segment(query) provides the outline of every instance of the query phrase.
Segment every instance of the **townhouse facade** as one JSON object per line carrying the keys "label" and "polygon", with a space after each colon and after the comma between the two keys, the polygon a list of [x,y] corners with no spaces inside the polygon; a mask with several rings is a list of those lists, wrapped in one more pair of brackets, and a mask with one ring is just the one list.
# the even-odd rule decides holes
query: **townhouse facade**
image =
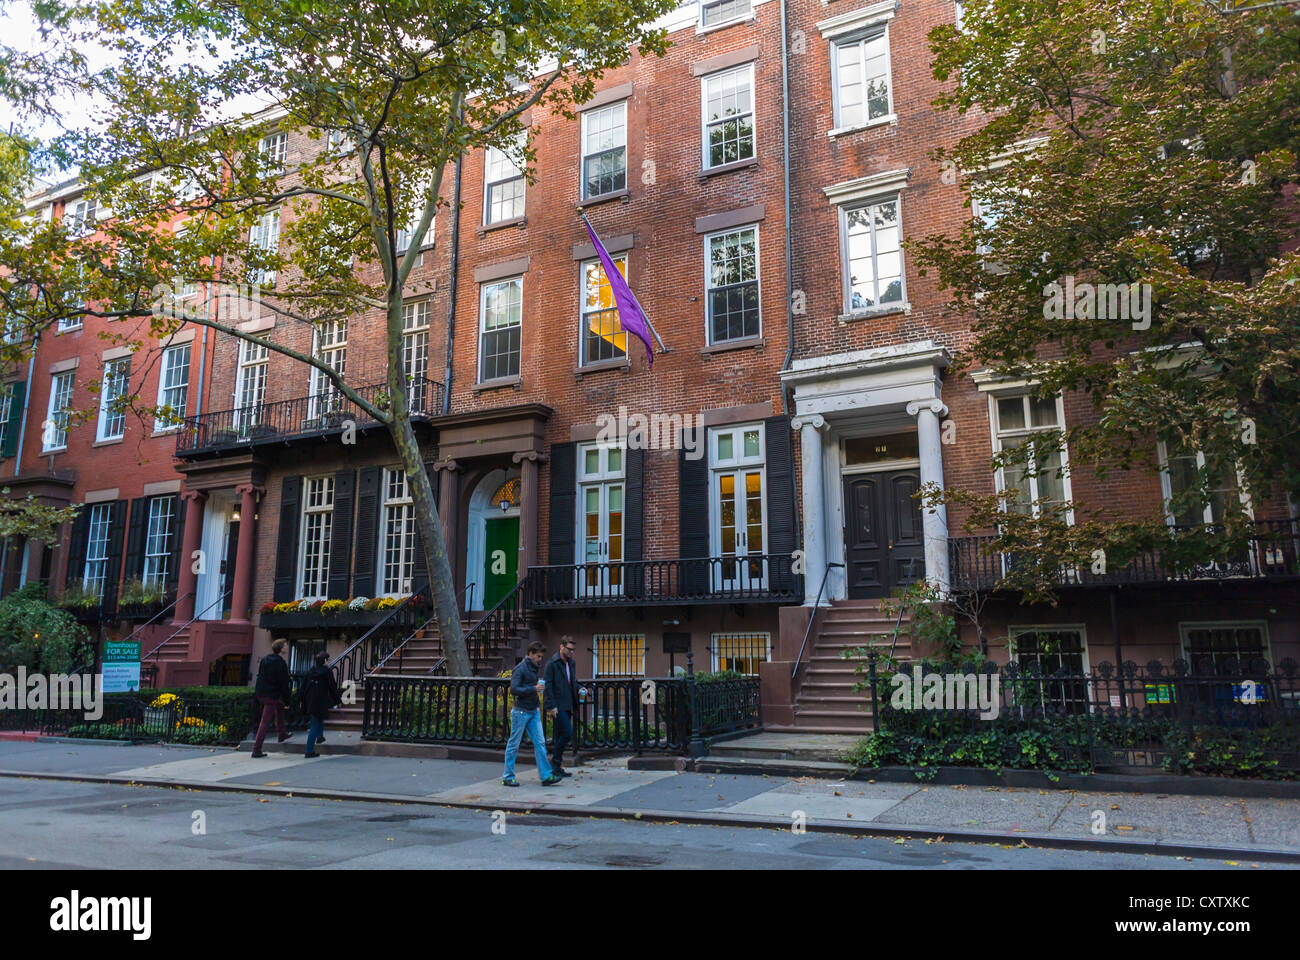
{"label": "townhouse facade", "polygon": [[[1154,513],[1195,465],[1196,451],[1164,451],[1165,473],[1100,481],[1085,467],[1057,476],[1070,451],[1022,476],[992,472],[994,451],[1095,415],[1084,396],[1035,399],[1029,385],[951,369],[971,326],[905,252],[904,240],[959,228],[973,213],[964,192],[928,156],[977,128],[982,118],[936,113],[926,34],[959,15],[952,0],[725,0],[685,4],[663,21],[673,43],[665,58],[630,57],[569,120],[535,109],[526,121],[537,161],[532,182],[500,151],[471,154],[443,178],[445,199],[405,289],[403,361],[417,436],[432,476],[465,627],[508,618],[510,630],[471,650],[479,673],[510,667],[528,637],[578,639],[580,670],[591,676],[661,676],[685,664],[761,675],[766,724],[810,730],[862,730],[861,697],[842,652],[898,625],[880,613],[879,600],[923,577],[944,591],[989,591],[1002,559],[985,555],[957,512],[921,508],[913,495],[929,482],[989,493],[1016,484],[1032,499],[1105,500]],[[62,333],[39,351],[48,373],[27,388],[26,489],[90,505],[63,550],[14,561],[48,566],[53,583],[97,582],[104,528],[126,571],[156,571],[155,502],[172,497],[166,575],[175,608],[143,633],[160,685],[230,675],[286,636],[295,670],[322,648],[336,658],[428,580],[408,489],[388,434],[301,364],[254,343],[198,330],[192,335],[185,425],[175,434],[150,434],[148,467],[109,461],[135,448],[85,436],[85,461],[32,448],[30,409],[60,409],[48,394],[93,353]],[[1186,577],[1151,564],[1065,583],[1053,608],[995,596],[985,608],[989,657],[1085,671],[1103,660],[1298,656],[1295,512],[1286,502],[1255,505],[1260,533],[1246,556]],[[386,368],[381,315],[357,315],[319,330],[265,313],[243,322],[243,330],[316,354],[370,395],[382,394]],[[653,365],[624,330],[581,216],[589,220],[649,314],[657,339]],[[437,668],[441,652],[426,610],[412,609],[388,644],[418,670]],[[292,168],[323,142],[277,129],[269,117],[264,146]],[[268,210],[249,242],[273,244],[293,214]],[[291,601],[346,608],[333,617],[275,611]],[[75,462],[85,480],[56,480],[56,465]],[[1214,503],[1199,517],[1169,517],[1171,523],[1214,522]]]}

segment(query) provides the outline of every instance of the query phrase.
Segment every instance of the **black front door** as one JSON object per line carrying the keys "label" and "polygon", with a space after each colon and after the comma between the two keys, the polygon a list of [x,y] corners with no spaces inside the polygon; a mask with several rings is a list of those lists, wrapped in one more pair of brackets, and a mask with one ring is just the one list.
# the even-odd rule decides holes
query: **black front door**
{"label": "black front door", "polygon": [[905,470],[844,477],[845,551],[848,596],[855,599],[888,596],[893,589],[924,577],[924,551],[920,503],[914,497],[920,486],[919,472],[912,470]]}

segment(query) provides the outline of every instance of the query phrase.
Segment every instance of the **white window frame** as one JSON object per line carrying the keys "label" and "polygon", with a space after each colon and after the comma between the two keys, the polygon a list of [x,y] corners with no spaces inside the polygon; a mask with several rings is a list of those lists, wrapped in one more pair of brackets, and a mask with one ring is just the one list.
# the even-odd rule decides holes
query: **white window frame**
{"label": "white window frame", "polygon": [[328,598],[329,573],[334,505],[334,477],[329,475],[304,477],[303,482],[296,582],[299,597],[312,600]]}
{"label": "white window frame", "polygon": [[[876,195],[862,201],[840,204],[838,208],[842,283],[842,306],[846,317],[893,312],[907,309],[908,303],[901,192]],[[877,241],[877,229],[874,222],[874,209],[891,203],[895,205],[898,239],[900,299],[881,304],[879,265],[880,252]],[[850,213],[866,211],[868,221],[874,304],[866,307],[855,308],[853,304],[853,281],[849,218]]]}
{"label": "white window frame", "polygon": [[88,236],[94,233],[98,220],[98,199],[82,197],[69,204],[68,211],[66,215],[70,222],[68,229],[69,235],[74,238],[80,238]]}
{"label": "white window frame", "polygon": [[[485,227],[501,223],[512,222],[525,216],[526,210],[527,187],[523,169],[505,152],[489,145],[484,152],[484,180],[483,223]],[[512,210],[517,209],[517,213],[500,217],[493,216],[493,190],[510,187],[512,192],[517,181],[519,193],[513,194],[509,202]],[[516,144],[520,150],[527,135],[521,131],[516,138]],[[500,176],[510,171],[514,176]],[[503,200],[500,205],[506,205]]]}
{"label": "white window frame", "polygon": [[[348,335],[348,318],[333,320],[313,329],[313,356],[341,375],[346,375]],[[309,392],[310,400],[308,418],[314,420],[325,414],[339,411],[342,407],[343,395],[323,371],[315,367],[310,367]]]}
{"label": "white window frame", "polygon": [[269,168],[275,172],[282,173],[285,169],[287,157],[287,131],[278,131],[266,135],[260,139],[258,149],[260,157],[264,158]]}
{"label": "white window frame", "polygon": [[[833,132],[838,133],[861,129],[896,120],[895,103],[893,98],[892,59],[888,23],[880,25],[874,25],[831,40],[830,62],[833,115]],[[862,89],[862,120],[852,123],[844,122],[842,110],[840,80],[841,48],[856,48],[860,82]],[[866,72],[866,44],[878,39],[882,41],[884,48],[885,77],[887,100],[887,109],[885,113],[875,117],[869,116],[868,78]]]}
{"label": "white window frame", "polygon": [[147,586],[155,585],[164,588],[170,572],[169,567],[176,531],[178,512],[176,508],[178,498],[175,494],[154,497],[149,500],[146,521],[141,580]]}
{"label": "white window frame", "polygon": [[269,366],[269,346],[264,342],[255,343],[247,340],[241,340],[233,402],[235,414],[236,427],[241,433],[260,422],[262,409],[265,403],[265,391]]}
{"label": "white window frame", "polygon": [[[404,470],[385,468],[381,478],[382,488],[381,521],[377,561],[378,596],[401,597],[411,593],[415,558],[415,517],[409,482]],[[390,558],[389,539],[395,532],[400,539],[396,557],[396,576],[391,576],[394,564]],[[405,576],[407,569],[411,572],[411,576]]]}
{"label": "white window frame", "polygon": [[[628,333],[622,329],[617,301],[608,308],[598,307],[590,308],[587,295],[589,278],[593,270],[597,271],[601,279],[607,282],[601,261],[597,259],[583,262],[580,268],[579,306],[580,312],[579,349],[579,365],[585,367],[628,361]],[[613,334],[615,341],[610,345],[614,349],[620,349],[617,339],[622,338],[622,354],[603,359],[587,360],[587,347],[589,332],[589,317],[608,311],[613,313],[617,332]],[[628,275],[628,253],[610,254],[611,259],[616,267],[622,265],[621,274],[626,282]]]}
{"label": "white window frame", "polygon": [[[405,254],[411,246],[414,235],[419,226],[425,205],[428,201],[427,194],[432,185],[431,179],[424,179],[414,185],[413,190],[419,197],[418,205],[413,209],[407,223],[397,230],[395,236],[395,251],[399,256]],[[435,206],[434,214],[431,218],[428,228],[416,250],[417,254],[434,246],[436,233],[437,211]]]}
{"label": "white window frame", "polygon": [[[1031,427],[1031,412],[1028,399],[1034,391],[1023,389],[988,393],[988,413],[992,442],[992,448],[995,455],[1003,450],[1004,435],[1008,437],[1020,437],[1055,429],[1065,431],[1064,402],[1060,392],[1055,395],[1057,422],[1055,427],[1037,428]],[[997,409],[997,401],[1016,397],[1023,398],[1026,417],[1026,428],[1002,431]],[[1073,505],[1073,500],[1068,445],[1063,436],[1060,448],[1062,475],[1063,502]],[[1027,473],[1031,484],[1031,508],[1033,516],[1038,517],[1038,506],[1036,501],[1040,499],[1040,493],[1038,489],[1037,468]],[[998,495],[1007,492],[1004,468],[1000,467],[995,472],[995,484]],[[1066,510],[1067,524],[1073,525],[1075,516],[1071,507]]]}
{"label": "white window frame", "polygon": [[[769,491],[766,458],[766,428],[762,421],[707,428],[706,435],[708,446],[709,484],[709,557],[733,557],[737,568],[733,577],[727,580],[725,565],[710,564],[711,589],[725,589],[728,582],[742,582],[751,588],[761,588],[769,582],[770,571],[766,560],[761,561],[760,573],[756,576],[752,571],[742,574],[740,567],[757,561],[746,561],[749,556],[766,556],[770,551],[770,530],[767,499]],[[756,469],[760,474],[761,550],[751,555],[748,542],[748,525],[742,512],[746,503],[747,491],[739,484],[735,490],[737,514],[735,529],[745,533],[744,553],[740,553],[741,545],[737,542],[733,554],[723,554],[721,540],[721,508],[718,475],[751,472]],[[758,454],[749,455],[744,454],[744,434],[756,430],[758,435]],[[724,459],[719,454],[719,438],[726,435],[732,436],[732,456]]]}
{"label": "white window frame", "polygon": [[[704,32],[753,18],[754,14],[754,0],[700,0],[697,24],[697,32]],[[729,16],[708,23],[708,11],[713,8],[725,7],[732,3],[736,5],[738,12],[734,12]],[[743,7],[743,12],[738,8]]]}
{"label": "white window frame", "polygon": [[[81,581],[83,590],[89,592],[93,589],[101,599],[108,584],[109,558],[111,543],[111,521],[113,504],[109,502],[101,502],[90,505],[90,509],[87,530],[86,552]],[[92,577],[92,570],[100,575]]]}
{"label": "white window frame", "polygon": [[[754,223],[714,232],[704,235],[705,320],[706,343],[711,346],[761,338],[763,334],[762,309],[761,236],[758,224]],[[713,333],[712,291],[715,289],[712,284],[712,261],[711,254],[713,240],[736,234],[741,234],[752,230],[754,237],[754,251],[755,275],[752,281],[739,281],[745,283],[753,282],[758,293],[758,330],[753,334],[743,334],[739,337],[714,340]]]}
{"label": "white window frame", "polygon": [[[480,284],[479,334],[477,347],[478,359],[478,383],[515,378],[522,375],[522,320],[524,309],[522,291],[524,278],[523,274],[491,281],[485,281]],[[510,329],[519,329],[519,349],[518,368],[512,373],[496,373],[492,378],[485,378],[484,374],[485,362],[485,338],[487,334]],[[518,284],[519,294],[519,316],[517,322],[495,326],[492,330],[487,329],[487,311],[489,292],[512,284]],[[509,313],[509,301],[505,312]]]}
{"label": "white window frame", "polygon": [[[617,678],[636,678],[645,676],[645,634],[625,633],[604,633],[592,635],[592,678],[610,677]],[[634,673],[602,673],[600,665],[600,649],[602,640],[620,640],[626,640],[639,641],[640,661],[639,671]]]}
{"label": "white window frame", "polygon": [[1191,665],[1191,657],[1188,651],[1188,640],[1187,635],[1190,630],[1203,629],[1232,629],[1236,628],[1259,629],[1262,635],[1264,659],[1272,666],[1274,662],[1272,652],[1267,620],[1231,619],[1219,621],[1179,621],[1178,626],[1181,658]]}
{"label": "white window frame", "polygon": [[[628,188],[628,173],[629,172],[627,98],[613,103],[604,105],[584,111],[581,116],[580,162],[579,166],[580,188],[579,195],[583,201],[616,194]],[[623,186],[599,193],[588,193],[587,161],[591,157],[613,152],[620,149],[623,151]],[[621,145],[611,146],[601,150],[589,152],[590,126],[595,119],[613,114],[617,111],[620,115],[620,119],[611,124],[610,130],[621,129]]]}
{"label": "white window frame", "polygon": [[[722,670],[719,648],[719,640],[740,639],[747,638],[764,640],[766,644],[764,655],[761,662],[771,662],[771,633],[767,631],[725,631],[712,633],[710,639],[711,665],[712,671],[717,672]],[[760,674],[756,671],[752,673],[747,673],[744,675],[756,677]]]}
{"label": "white window frame", "polygon": [[5,438],[12,409],[13,391],[16,381],[0,385],[0,449],[3,449]]}
{"label": "white window frame", "polygon": [[428,408],[434,401],[435,397],[425,395],[424,386],[417,383],[418,379],[428,381],[428,357],[430,326],[430,299],[421,299],[403,302],[403,340],[402,345],[403,373],[408,386],[407,400],[409,412],[431,414],[439,412]]}
{"label": "white window frame", "polygon": [[[187,413],[191,352],[191,343],[184,343],[165,348],[162,353],[158,382],[157,407],[169,406],[177,412],[173,418],[155,417],[154,433],[167,433],[176,431],[184,425],[184,419]],[[174,363],[173,358],[184,355],[184,363]],[[169,402],[168,394],[178,403]],[[183,380],[172,378],[183,376]]]}
{"label": "white window frame", "polygon": [[[43,423],[42,438],[42,453],[48,453],[66,449],[67,441],[68,412],[75,383],[75,370],[69,370],[51,375],[51,385],[46,422],[55,424],[53,430],[46,429]],[[44,442],[51,434],[59,440],[54,445],[48,445]]]}
{"label": "white window frame", "polygon": [[[263,214],[250,229],[250,246],[272,253],[278,250],[281,222],[280,210],[276,209]],[[277,271],[273,269],[258,269],[250,272],[249,282],[264,287],[274,287],[277,277]]]}
{"label": "white window frame", "polygon": [[[1162,440],[1157,442],[1157,451],[1160,468],[1160,474],[1162,501],[1167,523],[1171,528],[1178,526],[1177,521],[1170,508],[1173,495],[1172,486],[1172,478],[1169,471],[1169,449],[1167,443]],[[1253,521],[1254,515],[1253,504],[1248,494],[1240,467],[1236,472],[1236,492],[1247,514]],[[1206,502],[1202,508],[1202,523],[1207,524],[1215,523],[1212,513],[1213,502]],[[1203,451],[1199,447],[1195,452],[1196,466],[1198,473],[1205,469],[1206,463]]]}
{"label": "white window frame", "polygon": [[[628,511],[626,472],[627,445],[621,441],[584,443],[577,446],[575,530],[574,550],[576,563],[584,567],[588,564],[597,565],[594,570],[579,569],[575,579],[575,590],[579,596],[618,596],[622,594],[624,582],[621,568],[611,568],[608,564],[626,562],[627,519]],[[592,488],[598,492],[601,531],[596,536],[601,549],[600,555],[592,559],[586,557],[586,495]],[[620,511],[619,560],[612,560],[609,555],[609,495],[613,488],[618,488],[622,504]],[[587,455],[592,452],[597,453],[597,470],[587,470]],[[610,467],[611,451],[619,451],[618,468]]]}
{"label": "white window frame", "polygon": [[96,434],[97,443],[123,439],[125,433],[126,415],[125,410],[115,412],[112,408],[116,401],[129,392],[130,365],[130,357],[123,357],[105,362],[101,381],[99,410]]}
{"label": "white window frame", "polygon": [[[701,76],[701,101],[702,165],[704,170],[757,159],[757,140],[756,97],[754,63],[750,62]],[[739,157],[731,161],[724,160],[716,164],[711,162],[710,128],[748,117],[750,125],[751,154],[746,157]],[[709,90],[710,84],[742,76],[747,87],[749,103],[748,110],[711,121],[709,115]]]}

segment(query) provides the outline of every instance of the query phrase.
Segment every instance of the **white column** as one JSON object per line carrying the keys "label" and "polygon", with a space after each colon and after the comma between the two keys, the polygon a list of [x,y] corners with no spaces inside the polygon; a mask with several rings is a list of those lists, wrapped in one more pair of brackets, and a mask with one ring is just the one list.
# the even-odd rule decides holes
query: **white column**
{"label": "white column", "polygon": [[[826,569],[826,510],[823,473],[823,433],[828,425],[820,413],[794,417],[791,422],[792,427],[800,431],[801,443],[801,486],[802,496],[805,605],[815,605]],[[823,604],[828,603],[827,596],[822,595]]]}
{"label": "white column", "polygon": [[[944,488],[940,420],[948,412],[945,404],[937,400],[912,402],[907,405],[907,413],[917,418],[921,484],[923,488],[931,485]],[[946,506],[941,504],[934,507],[923,507],[923,530],[926,579],[945,597],[949,593],[950,576]]]}

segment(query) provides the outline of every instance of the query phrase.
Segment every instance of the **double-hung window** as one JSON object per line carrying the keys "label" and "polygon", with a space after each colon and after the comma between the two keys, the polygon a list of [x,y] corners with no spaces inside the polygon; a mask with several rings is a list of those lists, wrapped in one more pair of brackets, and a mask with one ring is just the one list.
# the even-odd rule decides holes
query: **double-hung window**
{"label": "double-hung window", "polygon": [[[495,147],[488,147],[485,153],[485,175],[484,224],[489,225],[523,217],[525,212],[525,181],[523,170],[510,154]],[[513,148],[515,157],[521,155],[525,134],[521,132],[517,137]]]}
{"label": "double-hung window", "polygon": [[52,375],[50,396],[46,419],[43,428],[43,452],[50,452],[66,448],[66,433],[74,379],[74,371],[67,371]]}
{"label": "double-hung window", "polygon": [[520,375],[522,303],[522,276],[484,284],[481,289],[479,381],[483,382]]}
{"label": "double-hung window", "polygon": [[380,571],[380,594],[386,596],[397,596],[411,593],[415,552],[415,519],[413,502],[404,470],[384,470],[384,496],[382,512]]}
{"label": "double-hung window", "polygon": [[175,495],[155,497],[149,501],[147,518],[142,579],[145,586],[164,586],[168,579],[177,515]]}
{"label": "double-hung window", "polygon": [[97,441],[120,440],[124,435],[126,415],[118,404],[127,394],[130,371],[130,358],[122,358],[106,362],[100,393],[100,402],[97,433]]}
{"label": "double-hung window", "polygon": [[264,164],[270,173],[277,175],[283,171],[287,155],[287,132],[277,132],[262,138],[259,143],[259,153]]}
{"label": "double-hung window", "polygon": [[704,148],[703,164],[706,169],[753,158],[755,153],[754,108],[754,72],[752,63],[702,77]]}
{"label": "double-hung window", "polygon": [[88,524],[88,535],[82,584],[84,591],[102,598],[108,575],[109,561],[110,527],[112,503],[98,503],[91,506]]}
{"label": "double-hung window", "polygon": [[[415,236],[419,229],[431,182],[427,177],[413,183],[410,200],[412,207],[407,221],[397,232],[395,238],[395,250],[398,255],[405,253],[415,240]],[[433,245],[435,236],[436,210],[427,229],[416,246],[417,251]]]}
{"label": "double-hung window", "polygon": [[68,231],[70,235],[77,238],[86,236],[94,232],[97,221],[98,212],[96,199],[83,198],[70,205],[68,218],[69,220]]}
{"label": "double-hung window", "polygon": [[858,206],[841,206],[840,211],[845,283],[846,313],[896,307],[905,303],[904,271],[898,196]]}
{"label": "double-hung window", "polygon": [[427,376],[429,333],[429,299],[403,303],[403,340],[402,351],[404,376],[408,385],[407,403],[410,413],[437,413],[432,407],[436,399],[430,392]]}
{"label": "double-hung window", "polygon": [[[347,331],[347,320],[326,321],[314,331],[315,357],[341,376],[346,373]],[[338,412],[342,406],[342,394],[324,371],[313,366],[310,387],[311,399],[309,417],[314,420],[324,414]]]}
{"label": "double-hung window", "polygon": [[760,336],[758,227],[750,226],[708,236],[706,240],[707,324],[710,345]]}
{"label": "double-hung window", "polygon": [[1235,472],[1222,468],[1216,475],[1208,477],[1208,487],[1203,487],[1201,481],[1202,472],[1207,470],[1207,462],[1203,451],[1187,445],[1175,445],[1161,442],[1158,450],[1163,466],[1162,483],[1167,517],[1171,525],[1188,527],[1221,523],[1242,499]]}
{"label": "double-hung window", "polygon": [[[582,365],[622,359],[627,356],[627,334],[622,329],[611,286],[600,261],[596,260],[583,263],[583,286],[581,298]],[[627,255],[611,256],[621,275],[627,276]]]}
{"label": "double-hung window", "polygon": [[302,528],[300,552],[299,596],[310,599],[327,598],[334,499],[334,481],[332,477],[307,477],[304,483]]}
{"label": "double-hung window", "polygon": [[582,196],[584,200],[623,190],[627,185],[627,100],[585,111],[582,115]]}
{"label": "double-hung window", "polygon": [[992,397],[991,403],[995,453],[1025,448],[1025,456],[1000,468],[998,482],[1000,492],[1017,495],[1006,504],[1009,511],[1037,517],[1048,511],[1061,510],[1071,501],[1067,453],[1060,432],[1063,428],[1063,407],[1059,396],[1043,398],[1025,393]]}
{"label": "double-hung window", "polygon": [[259,422],[265,393],[269,355],[269,349],[266,343],[243,340],[240,344],[240,352],[235,394],[235,417],[237,429],[242,432]]}
{"label": "double-hung window", "polygon": [[182,425],[186,413],[190,363],[190,343],[166,348],[161,358],[157,405],[159,409],[159,415],[155,421],[155,431],[173,430]]}
{"label": "double-hung window", "polygon": [[14,406],[14,392],[15,384],[11,383],[0,386],[0,456],[4,456],[5,441],[9,438],[10,422]]}
{"label": "double-hung window", "polygon": [[702,27],[711,27],[747,17],[751,14],[752,8],[751,0],[702,0],[700,20]]}
{"label": "double-hung window", "polygon": [[[250,231],[250,246],[265,256],[274,255],[278,250],[280,230],[280,213],[278,209],[264,214],[255,222]],[[276,270],[268,267],[264,269],[254,269],[249,272],[249,282],[263,287],[273,287],[276,281]]]}
{"label": "double-hung window", "polygon": [[892,98],[887,28],[876,28],[868,34],[832,43],[831,62],[833,75],[834,113],[834,124],[837,129],[850,129],[892,116]]}

